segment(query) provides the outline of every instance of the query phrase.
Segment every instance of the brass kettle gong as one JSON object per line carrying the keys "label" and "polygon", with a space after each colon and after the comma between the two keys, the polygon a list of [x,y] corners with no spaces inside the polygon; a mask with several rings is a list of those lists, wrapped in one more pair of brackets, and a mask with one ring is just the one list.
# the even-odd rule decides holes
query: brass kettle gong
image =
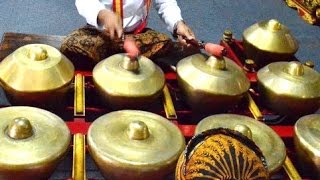
{"label": "brass kettle gong", "polygon": [[208,56],[204,54],[195,54],[180,60],[177,65],[177,77],[178,83],[186,99],[186,101],[194,111],[213,112],[220,112],[228,109],[238,104],[250,87],[250,83],[242,69],[231,60],[226,57],[222,57]]}
{"label": "brass kettle gong", "polygon": [[164,86],[165,80],[163,71],[149,59],[143,56],[139,56],[136,58],[131,58],[125,54],[115,54],[98,63],[93,70],[93,80],[99,94],[106,103],[113,109],[140,109],[149,105],[159,98],[162,92]]}
{"label": "brass kettle gong", "polygon": [[270,19],[272,20],[268,20],[256,23],[244,30],[243,34],[243,38],[244,52],[247,59],[253,59],[259,68],[264,66],[272,62],[279,61],[288,61],[293,58],[294,55],[297,51],[299,47],[298,42],[292,34],[287,26],[283,25],[279,21],[275,19]]}
{"label": "brass kettle gong", "polygon": [[51,175],[68,150],[70,144],[71,138],[70,132],[64,121],[61,118],[50,112],[42,109],[24,106],[13,106],[0,109],[0,179],[13,179],[17,180],[36,179],[48,179]]}
{"label": "brass kettle gong", "polygon": [[70,60],[68,59],[55,48],[51,46],[43,44],[28,44],[17,49],[3,60],[0,64],[0,83],[4,89],[11,103],[15,105],[30,105],[34,106],[52,102],[63,98],[66,93],[70,88],[69,85],[73,79],[74,75],[74,67]]}
{"label": "brass kettle gong", "polygon": [[90,154],[106,179],[122,179],[120,180],[134,179],[138,180],[143,179],[164,179],[166,176],[174,171],[178,158],[185,146],[185,141],[184,137],[176,125],[159,115],[145,111],[135,110],[119,110],[104,115],[95,120],[91,125],[88,131],[87,140]]}

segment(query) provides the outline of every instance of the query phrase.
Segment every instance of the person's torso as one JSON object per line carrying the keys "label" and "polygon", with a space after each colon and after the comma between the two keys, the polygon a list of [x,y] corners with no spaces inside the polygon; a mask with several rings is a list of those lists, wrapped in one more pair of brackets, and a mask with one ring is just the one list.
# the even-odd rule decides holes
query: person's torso
{"label": "person's torso", "polygon": [[[123,26],[125,31],[128,32],[134,31],[144,20],[147,16],[147,7],[145,1],[146,0],[122,0],[123,6],[122,11],[123,9]],[[113,7],[113,1],[121,1],[119,0],[100,0],[106,7],[112,9]]]}

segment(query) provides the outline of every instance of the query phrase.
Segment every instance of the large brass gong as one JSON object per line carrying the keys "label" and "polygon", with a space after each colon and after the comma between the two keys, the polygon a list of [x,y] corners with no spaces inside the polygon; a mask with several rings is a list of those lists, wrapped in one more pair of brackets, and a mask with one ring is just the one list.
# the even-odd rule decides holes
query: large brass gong
{"label": "large brass gong", "polygon": [[310,114],[312,115],[307,115],[302,117],[295,123],[294,130],[294,143],[300,164],[304,164],[301,166],[305,171],[309,171],[312,176],[316,179],[320,179],[320,122],[320,114]]}
{"label": "large brass gong", "polygon": [[296,61],[290,62],[275,62],[268,65],[258,71],[257,75],[259,91],[262,97],[264,104],[272,110],[276,112],[284,115],[295,116],[300,116],[309,114],[313,113],[319,109],[320,105],[320,74],[313,69]]}
{"label": "large brass gong", "polygon": [[107,179],[163,179],[169,174],[174,171],[178,158],[185,146],[185,141],[183,136],[179,129],[172,123],[163,117],[156,114],[144,111],[132,110],[121,110],[112,112],[104,115],[95,120],[89,128],[87,138],[90,154],[102,172],[103,176]]}
{"label": "large brass gong", "polygon": [[204,54],[196,54],[182,59],[177,65],[178,82],[180,86],[188,104],[196,111],[215,112],[220,112],[238,104],[250,87],[249,81],[240,67],[231,60],[226,57],[222,57],[208,56]]}
{"label": "large brass gong", "polygon": [[34,105],[52,102],[63,98],[66,93],[70,88],[68,86],[74,78],[74,66],[68,59],[55,48],[51,46],[43,44],[30,44],[20,47],[4,59],[0,64],[0,83],[9,97],[10,102],[13,104]]}
{"label": "large brass gong", "polygon": [[276,19],[271,19],[254,24],[246,29],[245,29],[243,33],[243,37],[244,53],[246,54],[246,58],[253,59],[258,66],[262,67],[272,62],[279,61],[288,61],[292,59],[294,55],[297,51],[299,46],[297,41],[291,33],[288,27],[282,24]]}
{"label": "large brass gong", "polygon": [[165,80],[163,71],[149,59],[143,56],[140,56],[135,59],[131,59],[125,54],[116,54],[98,63],[93,70],[93,79],[99,94],[107,105],[114,109],[139,109],[148,106],[159,98],[162,92],[164,86]]}
{"label": "large brass gong", "polygon": [[62,119],[48,111],[37,108],[24,106],[13,106],[13,107],[0,108],[0,175],[0,179],[13,179],[17,180],[36,179],[47,179],[50,177],[57,165],[66,153],[70,144],[71,136],[68,128]]}

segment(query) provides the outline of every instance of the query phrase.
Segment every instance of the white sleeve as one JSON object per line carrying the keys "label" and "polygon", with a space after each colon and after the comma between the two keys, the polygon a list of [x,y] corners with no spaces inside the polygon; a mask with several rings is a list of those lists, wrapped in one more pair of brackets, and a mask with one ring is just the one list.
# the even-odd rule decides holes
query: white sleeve
{"label": "white sleeve", "polygon": [[100,11],[101,10],[107,8],[98,0],[76,0],[75,3],[76,6],[79,14],[85,18],[88,24],[92,25],[98,28],[102,28],[98,25],[97,20],[98,14]]}
{"label": "white sleeve", "polygon": [[183,19],[182,18],[182,17],[180,8],[179,8],[176,0],[155,0],[154,3],[156,10],[157,10],[160,17],[165,23],[167,26],[167,30],[172,33],[173,33],[173,30],[175,23]]}

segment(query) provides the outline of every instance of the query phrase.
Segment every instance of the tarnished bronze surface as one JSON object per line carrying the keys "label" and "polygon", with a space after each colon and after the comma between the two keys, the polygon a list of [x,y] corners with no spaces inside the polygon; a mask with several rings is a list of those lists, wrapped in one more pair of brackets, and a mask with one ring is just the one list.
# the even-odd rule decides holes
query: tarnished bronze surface
{"label": "tarnished bronze surface", "polygon": [[279,136],[268,126],[252,118],[245,116],[233,114],[219,114],[215,115],[209,116],[199,122],[194,133],[198,134],[204,131],[209,129],[220,128],[226,128],[235,130],[239,131],[241,128],[240,132],[247,136],[247,134],[251,134],[252,138],[251,138],[261,150],[266,159],[268,166],[268,171],[272,174],[280,169],[285,159],[286,155],[286,148],[283,142]]}
{"label": "tarnished bronze surface", "polygon": [[68,128],[62,119],[48,111],[37,108],[24,106],[13,106],[13,107],[0,108],[0,175],[0,179],[13,179],[17,180],[34,179],[48,179],[56,167],[58,163],[63,157],[67,151],[71,140],[71,136]]}
{"label": "tarnished bronze surface", "polygon": [[209,111],[215,111],[217,112],[235,105],[240,101],[249,88],[250,84],[249,81],[240,67],[231,60],[225,57],[219,58],[202,54],[196,54],[182,59],[177,65],[178,82],[185,96],[188,103],[194,110]]}
{"label": "tarnished bronze surface", "polygon": [[245,53],[247,58],[253,59],[258,66],[259,67],[263,67],[271,62],[280,61],[288,61],[293,58],[293,56],[299,47],[297,40],[293,36],[288,28],[275,19],[264,21],[254,24],[243,31],[243,42]]}
{"label": "tarnished bronze surface", "polygon": [[90,154],[106,179],[163,179],[167,174],[172,173],[174,169],[179,156],[185,147],[185,141],[183,136],[179,129],[172,123],[163,117],[146,111],[130,110],[123,110],[109,113],[100,117],[93,122],[88,131],[87,140]]}
{"label": "tarnished bronze surface", "polygon": [[27,104],[43,103],[43,101],[47,101],[54,100],[57,96],[61,97],[69,88],[67,87],[71,82],[74,76],[74,67],[72,63],[54,47],[43,44],[31,44],[20,47],[4,59],[0,64],[0,83],[6,92],[10,97],[13,103],[22,104],[26,103]]}
{"label": "tarnished bronze surface", "polygon": [[139,56],[137,60],[132,60],[124,54],[116,54],[102,61],[95,66],[93,70],[93,79],[99,93],[111,108],[116,109],[121,109],[130,108],[139,109],[143,106],[145,106],[154,101],[161,95],[164,86],[165,80],[163,71],[149,59],[143,56]]}
{"label": "tarnished bronze surface", "polygon": [[309,114],[314,112],[318,110],[320,106],[320,74],[315,70],[295,61],[290,62],[275,62],[268,65],[258,71],[257,76],[259,88],[259,91],[262,96],[263,102],[271,109],[278,113],[288,115],[299,116]]}
{"label": "tarnished bronze surface", "polygon": [[263,155],[259,148],[248,138],[236,131],[229,129],[217,128],[208,130],[196,135],[189,141],[184,153],[180,157],[176,169],[176,180],[210,179],[250,180],[253,179],[265,180],[269,179],[267,164]]}
{"label": "tarnished bronze surface", "polygon": [[294,144],[301,164],[304,164],[304,169],[310,171],[313,175],[315,179],[319,179],[320,177],[320,121],[320,114],[314,114],[310,115],[307,115],[300,118],[296,123],[294,129]]}

